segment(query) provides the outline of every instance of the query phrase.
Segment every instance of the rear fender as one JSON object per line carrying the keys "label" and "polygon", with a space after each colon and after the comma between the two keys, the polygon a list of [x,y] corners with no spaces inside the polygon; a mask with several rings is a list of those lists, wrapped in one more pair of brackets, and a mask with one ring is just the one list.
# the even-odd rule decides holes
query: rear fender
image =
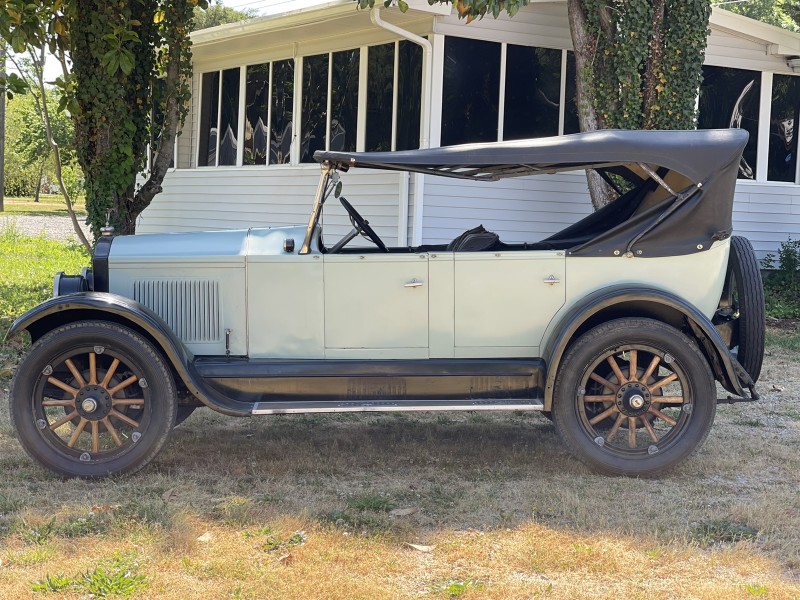
{"label": "rear fender", "polygon": [[570,309],[559,319],[555,321],[545,336],[546,342],[543,355],[547,360],[548,370],[545,385],[545,410],[552,410],[553,392],[557,373],[562,359],[570,344],[587,330],[611,319],[626,317],[644,317],[656,319],[683,330],[695,339],[707,359],[716,379],[730,392],[746,398],[744,387],[750,388],[751,396],[755,399],[752,380],[735,360],[721,336],[709,319],[695,307],[674,294],[656,289],[631,286],[622,286],[598,290]]}

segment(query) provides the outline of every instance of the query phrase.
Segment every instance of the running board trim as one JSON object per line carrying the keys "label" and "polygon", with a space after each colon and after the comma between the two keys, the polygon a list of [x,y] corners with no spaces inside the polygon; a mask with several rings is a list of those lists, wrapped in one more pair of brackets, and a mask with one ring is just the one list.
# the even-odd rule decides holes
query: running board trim
{"label": "running board trim", "polygon": [[254,404],[251,415],[319,413],[373,412],[455,411],[544,411],[544,405],[541,400],[519,399],[503,399],[501,400],[476,400],[472,401],[456,400],[452,401],[434,400],[396,401],[389,400],[383,401],[354,401],[258,402]]}

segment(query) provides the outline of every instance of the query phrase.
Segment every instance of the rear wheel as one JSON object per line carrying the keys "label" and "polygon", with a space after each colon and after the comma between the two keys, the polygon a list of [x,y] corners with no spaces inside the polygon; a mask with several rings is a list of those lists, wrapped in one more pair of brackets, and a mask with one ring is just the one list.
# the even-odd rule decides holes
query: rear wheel
{"label": "rear wheel", "polygon": [[554,392],[553,416],[557,430],[574,455],[596,471],[610,475],[649,476],[658,474],[684,460],[705,440],[715,416],[716,402],[714,381],[706,360],[691,340],[673,327],[650,319],[632,318],[612,321],[590,330],[574,343],[561,363]]}
{"label": "rear wheel", "polygon": [[723,334],[737,360],[748,373],[755,383],[759,378],[763,360],[765,335],[765,312],[763,286],[759,265],[751,244],[745,237],[732,236],[730,246],[730,252],[724,287],[714,321]]}
{"label": "rear wheel", "polygon": [[128,328],[112,323],[97,321],[85,321],[59,327],[38,340],[17,369],[10,395],[10,410],[13,424],[22,445],[32,457],[51,470],[63,476],[95,477],[135,472],[153,459],[163,446],[174,423],[176,410],[175,387],[172,377],[160,356],[150,343]]}

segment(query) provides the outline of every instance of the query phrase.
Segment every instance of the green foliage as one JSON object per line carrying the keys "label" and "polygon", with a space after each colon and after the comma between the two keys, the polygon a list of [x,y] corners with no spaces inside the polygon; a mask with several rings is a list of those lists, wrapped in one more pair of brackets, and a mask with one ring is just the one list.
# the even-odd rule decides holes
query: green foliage
{"label": "green foliage", "polygon": [[798,31],[798,26],[792,19],[789,13],[793,3],[789,2],[783,2],[779,0],[749,0],[746,2],[741,2],[725,4],[721,8],[756,20],[792,31]]}
{"label": "green foliage", "polygon": [[[194,8],[206,6],[205,0],[188,0],[181,2],[158,0],[110,3],[98,0],[45,0],[36,4],[20,0],[7,0],[0,12],[0,37],[9,42],[17,53],[47,49],[65,64],[71,59],[72,71],[56,80],[60,110],[69,110],[75,124],[77,157],[86,177],[87,211],[95,236],[108,217],[120,233],[133,233],[137,217],[158,191],[172,153],[174,133],[188,111],[191,58],[189,34]],[[144,168],[151,139],[157,141],[160,168],[143,188],[136,189],[136,177]],[[150,118],[154,103],[162,117],[157,121]],[[153,84],[160,78],[165,82],[161,87]],[[153,90],[160,87],[163,91],[154,97]]]}
{"label": "green foliage", "polygon": [[200,30],[225,24],[239,22],[252,18],[257,16],[257,11],[251,9],[237,10],[233,8],[223,6],[222,2],[216,2],[209,5],[207,9],[203,10],[198,7],[194,7],[192,22],[192,30]]}
{"label": "green foliage", "polygon": [[32,591],[43,593],[72,590],[95,597],[122,596],[131,596],[139,593],[146,587],[147,581],[145,576],[136,573],[138,565],[132,557],[118,556],[113,559],[96,567],[92,570],[72,577],[61,575],[47,576],[42,580],[37,581],[32,584]]}
{"label": "green foliage", "polygon": [[774,271],[766,275],[764,283],[766,310],[768,316],[775,318],[800,318],[800,240],[794,240],[790,237],[780,244],[777,256],[777,265],[775,255],[769,254],[761,261],[762,268]]}
{"label": "green foliage", "polygon": [[[701,81],[701,71],[706,43],[710,5],[708,0],[664,0],[662,4],[646,0],[585,0],[589,33],[597,42],[596,62],[587,77],[593,89],[594,107],[597,114],[599,128],[648,129],[690,129],[695,127],[697,90]],[[658,15],[658,6],[663,6],[663,13]]]}

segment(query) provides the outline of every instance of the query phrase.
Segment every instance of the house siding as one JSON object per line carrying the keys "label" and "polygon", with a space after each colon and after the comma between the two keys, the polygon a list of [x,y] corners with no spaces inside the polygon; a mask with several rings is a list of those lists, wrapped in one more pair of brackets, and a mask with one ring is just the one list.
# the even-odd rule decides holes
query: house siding
{"label": "house siding", "polygon": [[[343,12],[333,20],[314,22],[264,35],[219,40],[195,47],[195,71],[191,110],[178,142],[178,169],[167,174],[163,191],[143,214],[137,231],[144,233],[307,223],[320,171],[314,165],[204,168],[196,168],[201,72],[320,52],[326,52],[397,39],[370,24],[365,11]],[[400,237],[398,229],[404,227],[410,245],[416,233],[421,243],[443,243],[481,223],[509,242],[535,241],[553,234],[589,213],[591,208],[583,172],[507,180],[491,184],[425,176],[421,218],[417,213],[417,178],[410,175],[404,185],[403,174],[354,170],[344,176],[344,193],[389,245],[395,245]],[[437,17],[385,12],[385,17],[420,35],[434,34],[434,77],[441,77],[443,36],[449,35],[516,44],[563,49],[572,48],[565,2],[534,3],[522,9],[513,19],[502,13],[499,19],[487,18],[468,24],[454,15]],[[750,238],[760,258],[775,251],[789,236],[800,237],[800,185],[742,181],[737,186],[734,208],[734,233]],[[722,19],[724,27],[711,25],[705,64],[786,74],[792,73],[785,56],[772,54],[775,48]],[[332,201],[325,211],[327,240],[344,234],[351,228],[338,203]],[[438,143],[441,105],[441,82],[434,84],[431,141]],[[399,221],[403,202],[407,202],[407,218],[402,225]],[[415,229],[415,219],[422,224],[419,233]],[[351,243],[367,243],[362,238]]]}
{"label": "house siding", "polygon": [[[137,233],[232,229],[307,224],[320,176],[320,168],[313,166],[304,167],[250,168],[214,168],[172,171],[165,176],[164,190],[142,214],[137,225]],[[402,173],[367,171],[346,176],[343,192],[387,244],[396,244],[398,236],[399,200]],[[343,236],[352,228],[340,203],[331,197],[324,213],[324,226],[327,244]],[[368,245],[365,239],[353,240],[352,245]]]}

